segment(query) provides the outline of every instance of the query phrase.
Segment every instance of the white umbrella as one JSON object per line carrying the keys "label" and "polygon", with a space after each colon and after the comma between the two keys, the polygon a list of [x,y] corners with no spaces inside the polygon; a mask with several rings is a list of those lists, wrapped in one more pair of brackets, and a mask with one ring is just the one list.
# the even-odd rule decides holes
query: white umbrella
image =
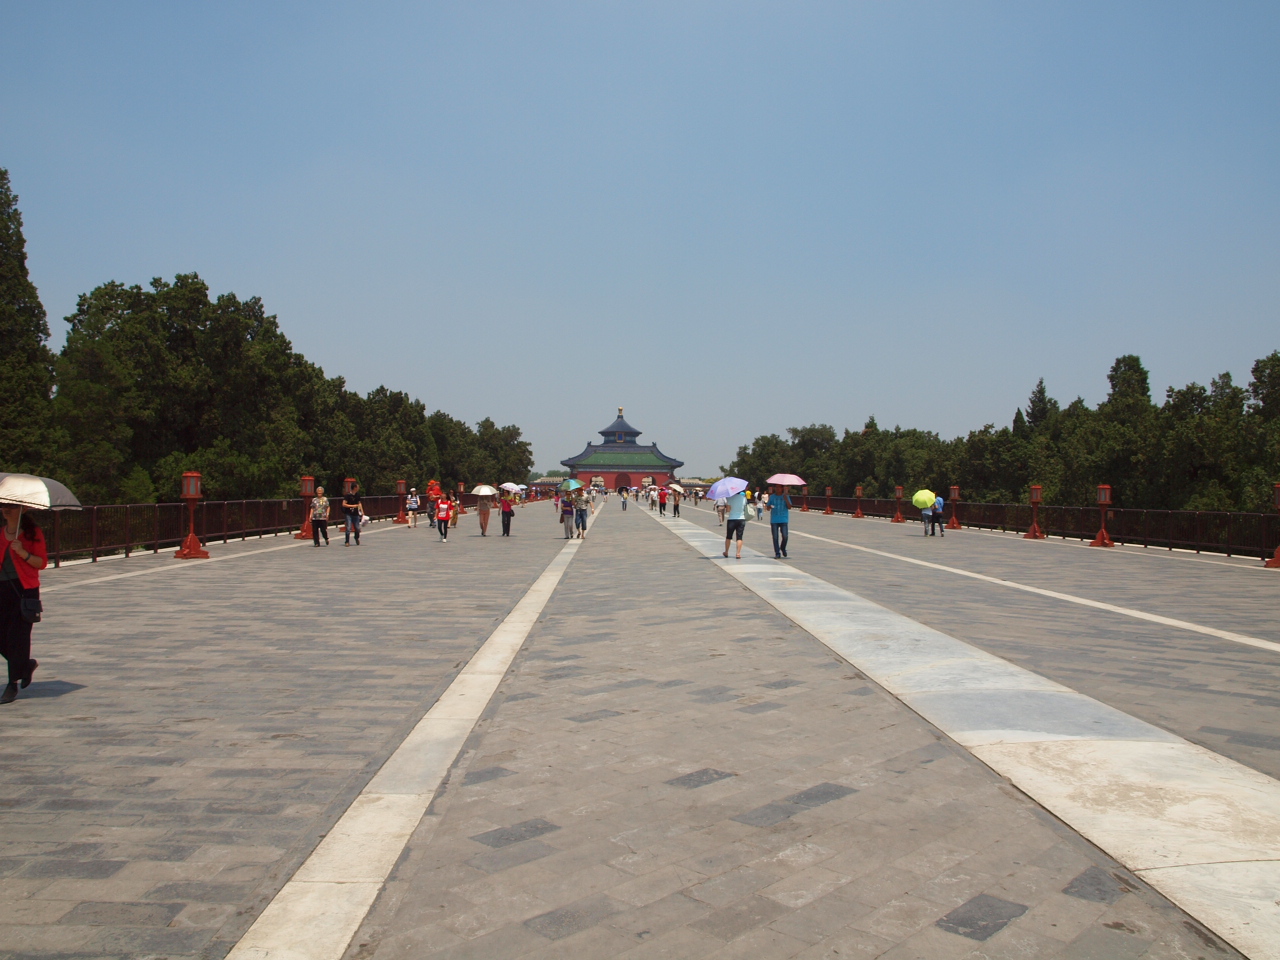
{"label": "white umbrella", "polygon": [[488,496],[494,496],[498,495],[498,491],[492,486],[486,484],[482,484],[475,487],[471,492],[473,495]]}
{"label": "white umbrella", "polygon": [[17,505],[32,509],[75,510],[81,509],[81,504],[72,492],[60,482],[47,478],[24,474],[8,473],[0,473],[0,504]]}
{"label": "white umbrella", "polygon": [[683,495],[685,492],[684,488],[680,485],[676,483],[669,483],[668,485],[669,489],[673,490]]}
{"label": "white umbrella", "polygon": [[518,492],[522,487],[512,482],[507,482],[500,485],[500,488],[509,492]]}

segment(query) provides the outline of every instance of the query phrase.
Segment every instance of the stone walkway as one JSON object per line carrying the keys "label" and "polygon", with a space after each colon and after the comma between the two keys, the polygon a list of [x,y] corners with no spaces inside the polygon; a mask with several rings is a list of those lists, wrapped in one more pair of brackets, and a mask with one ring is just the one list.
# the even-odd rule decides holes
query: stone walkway
{"label": "stone walkway", "polygon": [[348,953],[352,958],[770,957],[1229,957],[1237,954],[914,714],[636,509],[622,514],[613,501],[598,521],[432,807],[432,834],[414,838]]}

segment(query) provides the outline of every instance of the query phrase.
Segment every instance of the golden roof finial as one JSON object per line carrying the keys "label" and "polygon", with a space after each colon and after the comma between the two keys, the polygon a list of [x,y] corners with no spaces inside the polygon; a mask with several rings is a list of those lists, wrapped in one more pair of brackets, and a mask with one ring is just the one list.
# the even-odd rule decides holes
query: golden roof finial
{"label": "golden roof finial", "polygon": [[619,405],[618,412],[618,416],[620,420],[623,416],[623,407]]}

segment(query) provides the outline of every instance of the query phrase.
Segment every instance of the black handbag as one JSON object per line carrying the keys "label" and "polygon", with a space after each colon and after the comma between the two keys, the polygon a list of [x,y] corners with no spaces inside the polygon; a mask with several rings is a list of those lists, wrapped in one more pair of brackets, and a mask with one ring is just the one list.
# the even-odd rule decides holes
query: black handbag
{"label": "black handbag", "polygon": [[20,590],[14,585],[14,581],[8,580],[9,584],[19,598],[19,611],[24,621],[33,624],[41,621],[43,608],[38,588],[24,588]]}

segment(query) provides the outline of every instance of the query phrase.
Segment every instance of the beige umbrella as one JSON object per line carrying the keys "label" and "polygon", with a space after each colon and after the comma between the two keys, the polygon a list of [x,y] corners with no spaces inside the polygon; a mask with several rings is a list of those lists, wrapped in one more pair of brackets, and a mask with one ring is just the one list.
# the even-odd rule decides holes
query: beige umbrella
{"label": "beige umbrella", "polygon": [[498,496],[498,490],[491,486],[486,484],[482,484],[475,487],[471,492],[473,495],[486,496]]}

